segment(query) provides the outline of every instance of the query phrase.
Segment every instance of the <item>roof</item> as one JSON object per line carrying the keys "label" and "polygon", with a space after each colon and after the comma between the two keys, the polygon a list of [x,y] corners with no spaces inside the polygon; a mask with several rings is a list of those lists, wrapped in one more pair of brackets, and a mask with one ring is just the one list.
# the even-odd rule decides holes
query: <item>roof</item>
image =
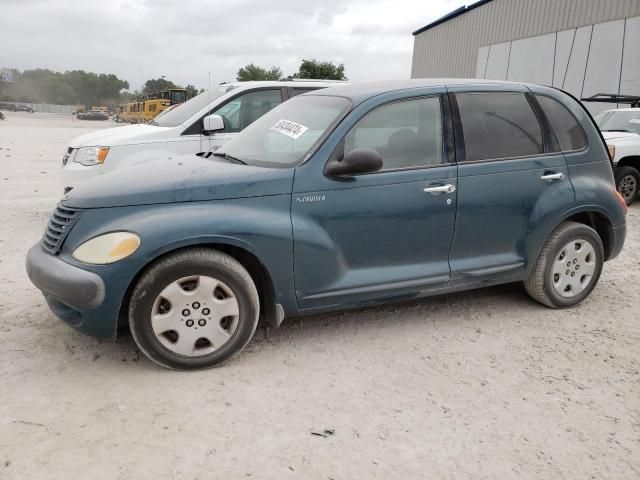
{"label": "roof", "polygon": [[487,85],[514,86],[525,85],[524,83],[493,80],[454,78],[426,78],[420,79],[355,82],[339,86],[335,86],[306,93],[305,96],[311,95],[330,96],[338,96],[350,99],[354,104],[358,104],[372,97],[389,92],[419,88],[441,86],[464,85]]}
{"label": "roof", "polygon": [[608,112],[629,111],[635,112],[636,111],[640,112],[640,107],[624,107],[622,108],[616,108],[605,110],[604,111],[604,112]]}
{"label": "roof", "polygon": [[299,79],[294,80],[277,80],[255,81],[243,81],[225,82],[216,86],[219,87],[231,86],[235,88],[246,87],[282,87],[286,86],[297,87],[316,87],[340,85],[348,84],[347,81],[312,79]]}
{"label": "roof", "polygon": [[484,5],[492,1],[493,0],[480,0],[468,6],[463,6],[449,13],[429,24],[417,30],[412,33],[414,36],[459,16],[469,12],[474,9]]}

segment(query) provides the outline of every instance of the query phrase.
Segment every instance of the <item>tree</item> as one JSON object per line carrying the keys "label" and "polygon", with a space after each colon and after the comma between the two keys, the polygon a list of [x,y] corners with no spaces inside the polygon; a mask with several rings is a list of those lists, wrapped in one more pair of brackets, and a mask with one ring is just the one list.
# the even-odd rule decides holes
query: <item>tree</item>
{"label": "tree", "polygon": [[187,99],[193,98],[195,96],[205,90],[203,89],[198,90],[194,85],[190,84],[189,84],[185,87]]}
{"label": "tree", "polygon": [[117,103],[121,100],[121,90],[129,88],[128,82],[121,80],[112,74],[98,74],[81,70],[69,71],[62,73],[44,69],[35,69],[22,72],[14,72],[14,82],[5,87],[5,97],[15,100],[59,104],[79,104],[87,106]]}
{"label": "tree", "polygon": [[151,79],[146,81],[144,85],[143,92],[144,94],[148,94],[160,92],[172,88],[177,88],[177,85],[170,81],[163,78],[159,78],[157,79]]}
{"label": "tree", "polygon": [[344,64],[335,65],[331,62],[327,61],[318,61],[314,59],[309,60],[303,59],[298,72],[293,75],[292,78],[305,79],[315,79],[338,80],[347,80],[347,78],[344,74]]}
{"label": "tree", "polygon": [[237,81],[253,81],[276,80],[280,80],[283,76],[281,69],[277,66],[273,66],[269,69],[264,68],[251,63],[239,69],[237,75]]}

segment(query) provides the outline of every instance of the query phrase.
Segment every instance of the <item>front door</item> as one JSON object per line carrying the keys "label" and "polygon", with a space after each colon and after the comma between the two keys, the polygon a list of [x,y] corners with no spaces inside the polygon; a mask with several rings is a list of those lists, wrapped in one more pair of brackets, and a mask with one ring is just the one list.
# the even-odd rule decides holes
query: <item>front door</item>
{"label": "front door", "polygon": [[449,279],[448,256],[453,233],[456,207],[456,170],[448,137],[451,133],[447,96],[433,95],[416,96],[414,92],[410,98],[401,98],[379,105],[351,120],[355,112],[344,121],[354,123],[339,147],[346,153],[355,148],[366,147],[376,149],[383,157],[383,167],[379,172],[343,179],[323,177],[313,184],[307,175],[297,174],[292,199],[292,212],[296,295],[301,309],[320,309],[334,305],[362,304],[383,299],[410,298],[428,290],[446,285]]}
{"label": "front door", "polygon": [[273,89],[265,89],[253,91],[243,94],[232,99],[212,112],[211,113],[219,115],[223,118],[225,126],[224,130],[213,133],[203,138],[204,142],[203,151],[215,151],[253,122],[282,102],[282,88],[275,88]]}

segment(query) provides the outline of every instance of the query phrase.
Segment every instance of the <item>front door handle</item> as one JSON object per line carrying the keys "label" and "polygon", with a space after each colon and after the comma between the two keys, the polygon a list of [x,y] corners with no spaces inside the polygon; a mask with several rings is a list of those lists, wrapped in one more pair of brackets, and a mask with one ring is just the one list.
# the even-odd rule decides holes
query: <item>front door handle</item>
{"label": "front door handle", "polygon": [[431,187],[424,188],[423,192],[435,194],[444,193],[454,193],[456,190],[456,186],[452,184],[448,184],[444,185],[440,185]]}
{"label": "front door handle", "polygon": [[563,173],[548,173],[550,174],[545,174],[540,177],[541,180],[551,182],[551,181],[560,180],[564,180],[565,176]]}

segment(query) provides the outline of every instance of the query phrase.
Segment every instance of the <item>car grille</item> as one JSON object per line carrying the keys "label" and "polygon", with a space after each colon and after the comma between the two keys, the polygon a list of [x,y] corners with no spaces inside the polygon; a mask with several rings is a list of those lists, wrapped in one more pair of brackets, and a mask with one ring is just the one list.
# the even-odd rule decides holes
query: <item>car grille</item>
{"label": "car grille", "polygon": [[62,163],[63,167],[68,163],[69,158],[70,158],[73,151],[73,148],[69,147],[63,157]]}
{"label": "car grille", "polygon": [[82,210],[65,207],[60,204],[58,204],[51,217],[44,234],[42,244],[44,249],[55,256],[59,251],[66,237],[71,229],[82,213]]}

